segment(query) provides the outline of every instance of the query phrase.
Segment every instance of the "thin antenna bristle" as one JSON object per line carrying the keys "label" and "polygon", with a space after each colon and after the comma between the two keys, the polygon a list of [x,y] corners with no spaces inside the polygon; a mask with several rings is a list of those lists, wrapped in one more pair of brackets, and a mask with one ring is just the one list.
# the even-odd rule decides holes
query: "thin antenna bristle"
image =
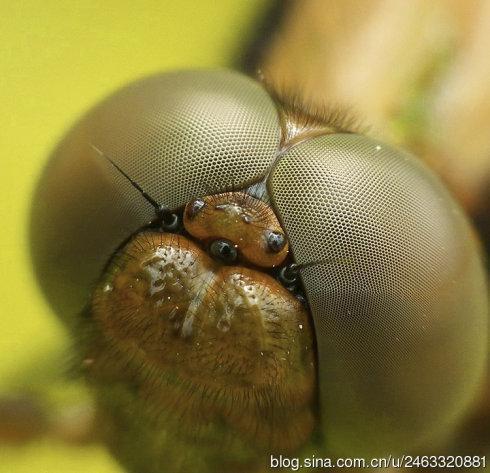
{"label": "thin antenna bristle", "polygon": [[129,181],[156,210],[158,214],[161,211],[162,207],[159,203],[144,191],[144,189],[135,181],[123,170],[109,157],[96,146],[90,142],[90,146],[102,157],[111,163],[113,167]]}
{"label": "thin antenna bristle", "polygon": [[322,259],[305,263],[300,263],[298,264],[294,263],[294,270],[298,271],[310,267],[323,265],[340,264],[352,264],[353,262],[352,258],[346,258],[330,258]]}

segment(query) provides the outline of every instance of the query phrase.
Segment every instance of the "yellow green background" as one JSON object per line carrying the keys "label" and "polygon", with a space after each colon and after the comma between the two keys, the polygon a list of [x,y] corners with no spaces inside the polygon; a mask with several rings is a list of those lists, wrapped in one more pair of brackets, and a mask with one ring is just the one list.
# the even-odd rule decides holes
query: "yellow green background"
{"label": "yellow green background", "polygon": [[[2,2],[0,25],[0,140],[2,228],[0,239],[1,328],[0,333],[0,395],[15,389],[51,383],[63,369],[64,355],[70,349],[66,334],[44,299],[35,281],[29,254],[28,233],[29,211],[36,181],[52,149],[75,120],[96,102],[121,85],[150,73],[175,68],[225,66],[234,62],[241,46],[247,43],[269,2],[264,0],[200,0],[93,1],[57,1],[21,0],[17,2]],[[96,446],[72,447],[47,441],[39,441],[20,447],[0,448],[0,472],[119,472],[117,466],[104,450]]]}

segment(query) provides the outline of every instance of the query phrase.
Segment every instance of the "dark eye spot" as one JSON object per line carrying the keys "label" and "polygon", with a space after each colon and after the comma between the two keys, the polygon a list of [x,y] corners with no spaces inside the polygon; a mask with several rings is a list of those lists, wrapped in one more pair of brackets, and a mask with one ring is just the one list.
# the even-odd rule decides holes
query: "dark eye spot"
{"label": "dark eye spot", "polygon": [[205,203],[202,199],[196,199],[189,204],[187,208],[187,214],[189,218],[193,218],[204,208],[206,204]]}
{"label": "dark eye spot", "polygon": [[286,286],[289,286],[294,284],[297,283],[298,279],[298,272],[295,264],[291,264],[281,268],[281,269],[278,276],[279,280]]}
{"label": "dark eye spot", "polygon": [[284,247],[286,243],[286,239],[284,235],[284,234],[277,232],[272,231],[268,231],[266,235],[266,236],[268,247],[271,251],[277,253],[281,251]]}
{"label": "dark eye spot", "polygon": [[174,213],[167,213],[162,216],[162,220],[161,225],[162,229],[167,231],[170,232],[178,231],[180,227],[180,220],[178,215]]}
{"label": "dark eye spot", "polygon": [[209,248],[210,254],[217,259],[225,263],[233,263],[237,258],[237,250],[235,246],[232,242],[223,239],[219,239],[212,242]]}

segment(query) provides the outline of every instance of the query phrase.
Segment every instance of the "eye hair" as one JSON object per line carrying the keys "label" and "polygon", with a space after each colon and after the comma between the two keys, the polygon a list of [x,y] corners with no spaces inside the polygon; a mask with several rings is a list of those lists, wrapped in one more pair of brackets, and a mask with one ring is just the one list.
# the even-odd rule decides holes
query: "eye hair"
{"label": "eye hair", "polygon": [[367,132],[367,127],[362,125],[360,120],[353,111],[352,108],[338,104],[316,103],[301,93],[299,88],[279,84],[259,72],[259,79],[277,107],[282,131],[281,147],[285,149],[307,139],[328,134],[343,133],[363,133]]}

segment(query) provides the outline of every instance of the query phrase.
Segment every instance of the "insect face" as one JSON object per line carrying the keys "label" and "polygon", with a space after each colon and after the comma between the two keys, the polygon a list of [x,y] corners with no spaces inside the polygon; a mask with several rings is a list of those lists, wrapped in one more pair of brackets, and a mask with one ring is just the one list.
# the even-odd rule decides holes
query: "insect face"
{"label": "insect face", "polygon": [[[260,237],[263,225],[281,229],[269,208],[240,193],[227,194],[203,198],[200,212],[188,217],[196,207],[194,200],[184,211],[185,235],[145,230],[137,234],[118,252],[95,291],[92,301],[90,329],[95,334],[84,348],[85,356],[94,360],[86,374],[95,385],[109,385],[112,378],[132,379],[133,388],[125,393],[137,404],[141,395],[149,396],[140,415],[154,430],[165,431],[172,425],[179,423],[178,431],[169,430],[170,439],[152,443],[154,448],[164,449],[177,456],[180,449],[220,438],[220,443],[200,448],[199,455],[210,458],[219,454],[223,442],[239,443],[256,460],[265,449],[273,451],[294,451],[309,440],[315,425],[315,397],[316,371],[311,324],[305,305],[270,275],[245,263],[231,266],[234,247],[224,236],[237,242],[238,250],[264,266],[263,258],[269,255]],[[124,435],[136,429],[141,420],[125,418]],[[206,251],[207,241],[213,237],[209,256]],[[249,215],[253,220],[246,222],[241,215]],[[270,404],[277,406],[272,412],[265,407]],[[117,360],[108,369],[108,360]],[[158,418],[152,419],[152,412],[158,412]],[[121,432],[113,432],[112,436],[121,437]]]}
{"label": "insect face", "polygon": [[271,268],[280,265],[288,255],[288,245],[281,227],[272,209],[266,203],[243,192],[229,192],[194,200],[186,206],[184,213],[184,225],[187,232],[194,237],[204,240],[215,240],[221,237],[231,243],[218,243],[213,246],[215,252],[227,248],[231,252],[238,251],[243,259],[250,264],[265,268]]}
{"label": "insect face", "polygon": [[305,109],[299,101],[284,100],[250,79],[231,71],[181,71],[151,77],[126,87],[96,107],[77,125],[54,153],[34,199],[31,237],[36,270],[48,298],[71,329],[81,356],[94,361],[86,368],[108,431],[107,443],[124,464],[136,472],[257,472],[272,452],[297,452],[313,438],[318,438],[323,456],[383,456],[406,453],[449,437],[478,390],[486,370],[487,334],[487,291],[481,255],[469,222],[438,178],[414,156],[353,131],[336,111]]}

